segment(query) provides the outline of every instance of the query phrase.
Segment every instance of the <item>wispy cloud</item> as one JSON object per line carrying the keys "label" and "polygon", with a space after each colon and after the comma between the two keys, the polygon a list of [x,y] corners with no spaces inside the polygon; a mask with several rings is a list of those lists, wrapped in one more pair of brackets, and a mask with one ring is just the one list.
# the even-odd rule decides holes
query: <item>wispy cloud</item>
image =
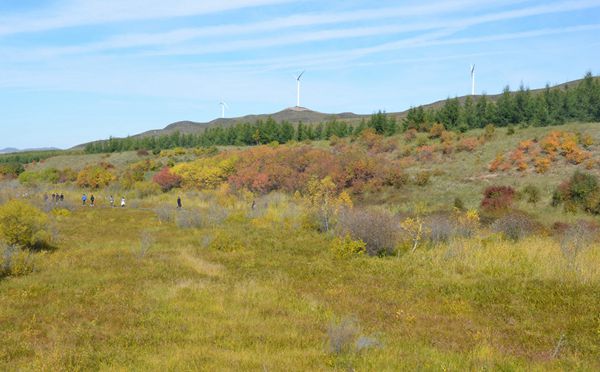
{"label": "wispy cloud", "polygon": [[71,27],[84,26],[116,22],[147,20],[200,15],[268,5],[273,5],[292,2],[299,2],[299,0],[236,0],[218,1],[184,0],[173,1],[155,0],[72,0],[64,2],[61,6],[40,11],[0,18],[0,36],[22,33],[37,32]]}
{"label": "wispy cloud", "polygon": [[[433,30],[454,29],[462,29],[482,24],[556,13],[562,13],[600,7],[600,0],[580,0],[547,4],[506,11],[489,13],[465,18],[449,18],[435,22],[429,21],[393,23],[374,26],[362,26],[291,33],[285,33],[286,29],[302,26],[317,26],[327,24],[342,24],[353,21],[380,20],[392,18],[411,19],[418,15],[441,15],[459,10],[473,5],[474,1],[445,2],[418,6],[411,6],[335,13],[303,14],[247,24],[231,24],[199,28],[190,28],[178,29],[160,33],[132,34],[118,35],[99,42],[62,47],[48,47],[21,52],[12,50],[5,54],[34,58],[87,53],[96,53],[109,50],[151,47],[151,51],[135,50],[143,55],[202,55],[269,47],[286,46],[302,43],[387,35]],[[278,31],[274,36],[248,38],[252,33]],[[209,41],[211,37],[222,37],[233,36],[234,40]],[[203,42],[192,42],[200,38]],[[405,43],[400,39],[399,44]]]}

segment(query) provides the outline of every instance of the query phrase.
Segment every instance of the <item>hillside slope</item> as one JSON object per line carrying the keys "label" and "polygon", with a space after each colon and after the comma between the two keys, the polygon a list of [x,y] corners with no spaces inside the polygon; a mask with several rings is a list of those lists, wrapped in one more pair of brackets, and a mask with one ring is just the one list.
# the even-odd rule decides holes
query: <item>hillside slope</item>
{"label": "hillside slope", "polygon": [[[220,118],[207,122],[197,122],[186,120],[172,123],[161,129],[154,129],[131,136],[131,138],[136,138],[155,137],[172,134],[176,132],[184,134],[200,133],[208,128],[215,127],[228,127],[240,123],[254,123],[261,120],[265,121],[270,118],[278,122],[286,121],[295,124],[300,123],[311,124],[335,120],[343,120],[350,124],[355,124],[361,120],[369,118],[372,114],[357,114],[349,112],[341,113],[323,113],[315,111],[302,107],[290,107],[275,113],[250,115],[234,118]],[[550,89],[563,89],[574,86],[580,83],[584,79],[580,79],[553,86]],[[420,105],[425,109],[437,109],[443,106],[447,99],[443,99],[428,104]],[[387,114],[399,120],[407,116],[408,110],[398,112],[391,112]],[[497,94],[486,95],[486,99],[495,102],[502,96],[502,92]],[[539,93],[545,90],[545,88],[529,90],[534,94]],[[468,96],[456,97],[462,105]],[[75,149],[82,149],[89,143],[85,143],[72,148]],[[471,97],[476,101],[483,95],[476,95]],[[514,90],[511,94],[516,94]],[[596,77],[593,79],[600,79]]]}

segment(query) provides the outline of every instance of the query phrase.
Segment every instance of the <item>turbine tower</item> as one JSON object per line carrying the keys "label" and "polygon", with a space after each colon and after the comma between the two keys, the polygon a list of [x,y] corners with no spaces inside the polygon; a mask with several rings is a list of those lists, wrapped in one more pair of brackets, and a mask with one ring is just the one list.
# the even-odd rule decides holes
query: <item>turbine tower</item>
{"label": "turbine tower", "polygon": [[221,107],[221,118],[225,118],[225,110],[226,108],[229,109],[229,106],[223,101],[222,100],[219,104]]}
{"label": "turbine tower", "polygon": [[300,107],[300,80],[303,75],[305,71],[303,71],[296,77],[297,85],[297,103],[296,107]]}
{"label": "turbine tower", "polygon": [[475,95],[475,64],[471,65],[470,74],[471,72],[471,95]]}

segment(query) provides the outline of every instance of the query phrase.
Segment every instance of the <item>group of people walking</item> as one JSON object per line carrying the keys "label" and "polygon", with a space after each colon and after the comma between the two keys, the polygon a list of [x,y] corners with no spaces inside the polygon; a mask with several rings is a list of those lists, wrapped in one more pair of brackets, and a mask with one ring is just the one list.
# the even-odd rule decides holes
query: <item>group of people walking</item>
{"label": "group of people walking", "polygon": [[[81,198],[82,202],[82,206],[86,206],[87,205],[87,201],[89,200],[90,204],[89,203],[90,207],[94,207],[96,199],[94,195],[92,193],[88,199],[88,196],[84,193]],[[115,200],[114,198],[111,194],[108,199],[111,207],[115,207]],[[126,205],[126,200],[124,196],[121,199],[120,205],[123,209]]]}
{"label": "group of people walking", "polygon": [[[51,201],[54,203],[56,203],[64,201],[64,194],[60,193],[52,193],[51,196]],[[46,192],[44,195],[44,201],[47,202],[48,202],[50,198]]]}
{"label": "group of people walking", "polygon": [[[92,194],[88,197],[86,193],[83,193],[81,197],[82,206],[87,206],[94,207],[96,202],[96,197]],[[52,193],[51,196],[51,202],[55,203],[63,202],[65,197],[63,193]],[[115,199],[111,194],[108,199],[111,208],[115,206]],[[182,200],[180,196],[178,196],[176,201],[178,210],[182,208]],[[126,207],[126,200],[123,195],[120,200],[120,207]],[[44,194],[44,201],[48,202],[50,198],[48,194]]]}

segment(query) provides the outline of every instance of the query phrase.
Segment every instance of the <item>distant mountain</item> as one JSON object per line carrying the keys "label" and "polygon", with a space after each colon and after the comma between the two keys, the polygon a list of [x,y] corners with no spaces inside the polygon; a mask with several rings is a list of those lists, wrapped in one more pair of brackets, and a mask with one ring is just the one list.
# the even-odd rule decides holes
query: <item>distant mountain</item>
{"label": "distant mountain", "polygon": [[8,148],[0,149],[0,154],[6,154],[23,152],[38,151],[45,151],[60,150],[59,148],[51,147],[36,148],[24,149],[20,149],[9,147]]}
{"label": "distant mountain", "polygon": [[170,124],[162,129],[152,130],[132,136],[133,137],[139,137],[158,136],[173,133],[177,131],[185,134],[196,133],[210,127],[217,126],[222,126],[226,127],[234,125],[238,123],[253,123],[259,120],[267,120],[269,117],[278,122],[287,121],[291,123],[296,124],[300,122],[305,123],[317,123],[334,119],[345,120],[359,119],[366,115],[359,115],[351,113],[330,114],[322,113],[302,107],[291,107],[275,113],[270,114],[250,115],[234,118],[221,118],[206,122],[181,121]]}
{"label": "distant mountain", "polygon": [[[293,124],[302,123],[309,124],[323,122],[335,119],[340,120],[344,120],[350,124],[354,124],[362,119],[370,117],[370,114],[356,114],[349,112],[334,114],[323,113],[315,111],[302,107],[291,107],[272,114],[249,115],[235,118],[221,118],[206,122],[181,121],[172,123],[161,129],[151,130],[131,136],[135,138],[166,135],[178,132],[185,134],[196,133],[201,132],[207,128],[218,126],[227,127],[240,123],[253,123],[259,120],[267,120],[269,117],[278,122],[287,121]],[[552,89],[559,89],[572,86],[576,86],[581,80],[576,80],[553,86]],[[426,109],[431,108],[438,108],[444,105],[446,99],[420,106]],[[399,112],[388,112],[387,114],[393,116],[398,120],[404,118],[409,110]],[[503,94],[496,94],[494,95],[485,95],[489,100],[495,101]],[[545,88],[529,90],[532,93],[538,93],[544,90]],[[462,96],[457,98],[462,104],[468,96]],[[82,149],[87,143],[73,147],[73,149]],[[472,99],[477,100],[482,95],[474,95]],[[511,94],[516,93],[513,90]]]}

